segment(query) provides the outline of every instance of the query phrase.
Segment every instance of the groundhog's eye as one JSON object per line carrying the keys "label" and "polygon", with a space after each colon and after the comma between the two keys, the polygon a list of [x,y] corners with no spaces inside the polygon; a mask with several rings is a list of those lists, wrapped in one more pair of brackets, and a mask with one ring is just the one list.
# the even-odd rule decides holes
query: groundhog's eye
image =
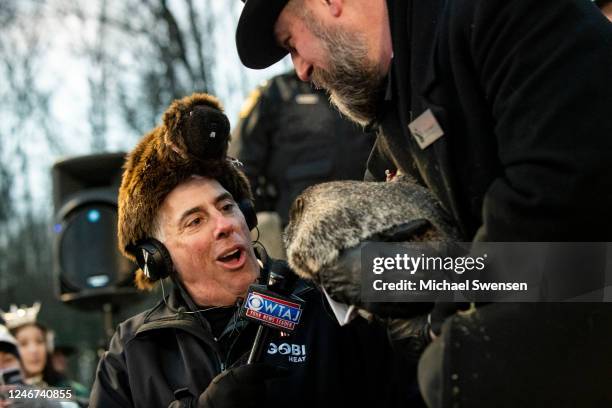
{"label": "groundhog's eye", "polygon": [[304,203],[302,198],[298,197],[294,202],[291,211],[291,219],[295,221],[296,220],[300,217],[303,211],[303,209]]}

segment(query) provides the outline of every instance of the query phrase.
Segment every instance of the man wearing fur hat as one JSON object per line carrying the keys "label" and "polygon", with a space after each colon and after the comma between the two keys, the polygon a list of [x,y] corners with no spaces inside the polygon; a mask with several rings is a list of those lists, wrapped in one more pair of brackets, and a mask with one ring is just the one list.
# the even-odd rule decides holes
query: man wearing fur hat
{"label": "man wearing fur hat", "polygon": [[253,343],[257,325],[238,318],[237,307],[251,284],[258,281],[266,282],[266,276],[277,264],[254,251],[249,232],[256,223],[250,204],[251,194],[248,182],[227,155],[229,124],[217,99],[202,93],[174,102],[164,115],[163,123],[145,136],[127,158],[119,195],[118,233],[121,251],[139,263],[136,281],[139,288],[148,289],[159,279],[169,277],[174,286],[170,294],[151,309],[120,324],[107,351],[100,361],[90,401],[92,407],[193,407],[310,406],[397,406],[405,404],[405,387],[393,387],[396,382],[402,381],[382,330],[362,320],[341,328],[327,312],[320,294],[305,282],[299,280],[293,293],[306,301],[300,325],[292,334],[273,333],[268,339],[260,362],[243,364]]}

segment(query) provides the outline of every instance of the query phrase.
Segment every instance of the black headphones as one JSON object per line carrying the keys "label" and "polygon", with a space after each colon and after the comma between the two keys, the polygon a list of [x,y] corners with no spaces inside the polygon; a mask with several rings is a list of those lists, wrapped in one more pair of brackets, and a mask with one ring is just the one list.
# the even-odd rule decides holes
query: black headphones
{"label": "black headphones", "polygon": [[[150,281],[155,281],[163,279],[169,276],[173,269],[173,263],[169,252],[162,242],[154,238],[145,238],[134,245],[130,245],[125,249],[134,256],[139,267]],[[237,203],[245,218],[249,230],[253,230],[257,225],[257,219],[255,209],[251,200],[246,198]]]}

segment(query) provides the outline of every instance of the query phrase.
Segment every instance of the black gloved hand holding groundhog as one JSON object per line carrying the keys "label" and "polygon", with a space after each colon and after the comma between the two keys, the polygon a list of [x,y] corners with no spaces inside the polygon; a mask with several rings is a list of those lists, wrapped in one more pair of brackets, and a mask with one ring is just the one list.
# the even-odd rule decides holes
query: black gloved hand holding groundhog
{"label": "black gloved hand holding groundhog", "polygon": [[303,278],[313,280],[321,285],[334,300],[364,309],[381,317],[412,317],[429,312],[432,307],[431,302],[397,303],[380,302],[364,304],[361,299],[361,250],[371,242],[441,242],[458,240],[458,235],[441,206],[428,190],[410,181],[404,181],[401,177],[391,182],[374,182],[342,181],[319,184],[304,191],[294,202],[290,214],[290,221],[285,232],[285,239],[288,261],[292,269]]}
{"label": "black gloved hand holding groundhog", "polygon": [[424,302],[364,302],[361,298],[361,258],[363,248],[371,243],[390,242],[455,242],[460,240],[459,235],[441,206],[428,190],[414,183],[403,176],[398,176],[391,182],[371,182],[343,181],[320,184],[307,189],[296,199],[291,210],[289,224],[285,232],[285,241],[289,264],[301,277],[315,281],[326,291],[333,300],[357,307],[362,315],[367,314],[383,320],[387,326],[390,339],[400,352],[410,358],[416,358],[431,340],[432,329],[439,330],[443,321],[456,311],[457,307],[431,302],[430,293],[413,291],[414,297],[422,295]]}

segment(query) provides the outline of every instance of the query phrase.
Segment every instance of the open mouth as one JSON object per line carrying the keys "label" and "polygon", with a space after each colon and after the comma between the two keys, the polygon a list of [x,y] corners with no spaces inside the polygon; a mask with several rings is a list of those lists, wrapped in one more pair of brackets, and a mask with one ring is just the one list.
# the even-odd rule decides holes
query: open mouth
{"label": "open mouth", "polygon": [[217,261],[222,264],[225,268],[234,269],[240,268],[244,264],[245,258],[245,251],[240,248],[235,248],[228,252],[217,258]]}

